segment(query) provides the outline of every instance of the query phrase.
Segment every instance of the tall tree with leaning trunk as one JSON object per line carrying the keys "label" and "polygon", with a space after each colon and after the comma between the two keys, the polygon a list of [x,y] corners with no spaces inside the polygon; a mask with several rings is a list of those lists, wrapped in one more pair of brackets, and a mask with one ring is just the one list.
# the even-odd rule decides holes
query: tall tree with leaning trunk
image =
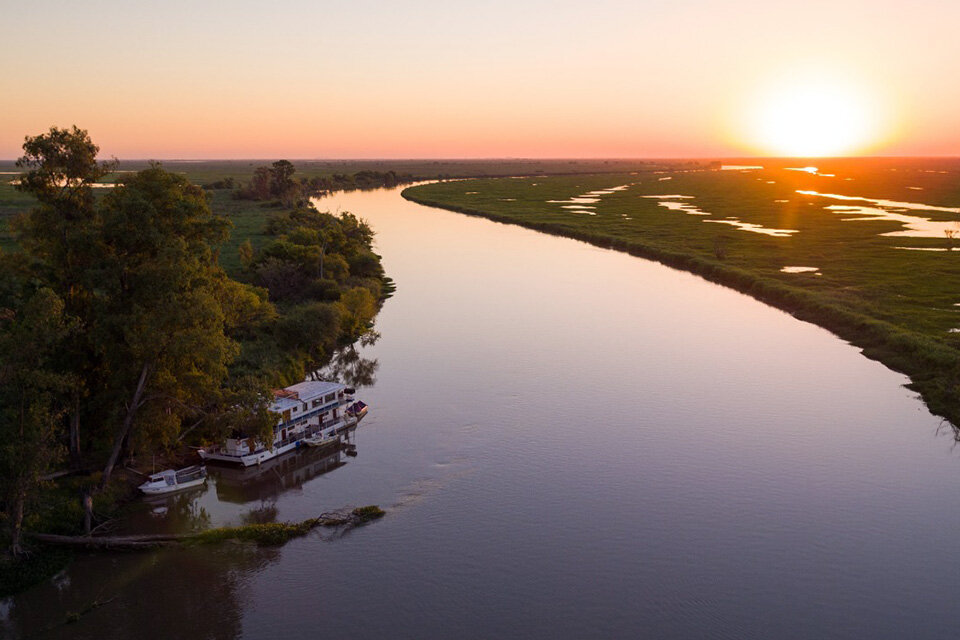
{"label": "tall tree with leaning trunk", "polygon": [[[106,388],[112,400],[113,441],[101,481],[106,484],[123,451],[140,441],[165,444],[176,442],[182,419],[212,401],[219,393],[231,360],[238,354],[238,345],[225,334],[227,318],[223,303],[232,284],[221,271],[213,247],[225,240],[230,223],[212,213],[202,190],[156,164],[127,180],[103,198],[100,208],[101,228],[98,233],[99,259],[83,276],[92,294],[90,321],[91,339],[107,373]],[[145,427],[135,432],[140,421]]]}

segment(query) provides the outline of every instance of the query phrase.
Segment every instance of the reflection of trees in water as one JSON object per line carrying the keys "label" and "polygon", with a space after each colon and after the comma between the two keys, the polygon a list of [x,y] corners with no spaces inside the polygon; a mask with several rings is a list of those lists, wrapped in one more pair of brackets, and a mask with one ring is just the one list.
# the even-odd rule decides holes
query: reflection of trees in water
{"label": "reflection of trees in water", "polygon": [[349,386],[372,386],[376,381],[375,375],[379,365],[376,359],[365,358],[361,356],[357,346],[366,347],[374,345],[380,339],[380,334],[374,331],[370,331],[361,338],[358,342],[338,350],[327,365],[313,372],[310,377],[315,380],[326,380],[340,382]]}
{"label": "reflection of trees in water", "polygon": [[149,498],[144,500],[158,515],[162,515],[163,532],[176,533],[180,532],[197,531],[209,528],[211,520],[210,515],[199,503],[198,499],[208,490],[208,485],[204,484],[201,488],[194,489],[168,496]]}
{"label": "reflection of trees in water", "polygon": [[[53,580],[13,598],[11,619],[19,637],[31,637],[109,640],[135,638],[147,640],[177,638],[231,639],[241,636],[241,623],[247,579],[278,558],[280,550],[242,545],[223,545],[219,546],[158,551],[154,553],[102,555],[79,558],[66,572],[67,588],[58,588]],[[93,601],[111,601],[85,614],[72,624],[62,624],[70,612],[82,611]]]}
{"label": "reflection of trees in water", "polygon": [[954,425],[945,419],[942,419],[937,429],[937,435],[948,433],[953,437],[954,441],[953,448],[960,444],[960,426]]}
{"label": "reflection of trees in water", "polygon": [[241,516],[241,519],[244,524],[263,524],[276,522],[278,515],[278,507],[274,504],[262,503],[260,507],[252,508],[246,513]]}

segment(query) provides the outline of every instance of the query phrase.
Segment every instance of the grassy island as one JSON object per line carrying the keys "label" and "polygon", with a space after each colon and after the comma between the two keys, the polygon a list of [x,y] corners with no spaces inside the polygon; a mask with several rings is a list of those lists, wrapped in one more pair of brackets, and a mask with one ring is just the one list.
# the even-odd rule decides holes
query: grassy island
{"label": "grassy island", "polygon": [[710,169],[641,171],[618,174],[472,180],[434,183],[405,189],[403,196],[418,203],[491,219],[622,251],[692,273],[737,290],[829,330],[863,349],[864,354],[908,375],[931,411],[960,426],[960,222],[960,162],[953,160],[862,160],[803,162],[772,161]]}

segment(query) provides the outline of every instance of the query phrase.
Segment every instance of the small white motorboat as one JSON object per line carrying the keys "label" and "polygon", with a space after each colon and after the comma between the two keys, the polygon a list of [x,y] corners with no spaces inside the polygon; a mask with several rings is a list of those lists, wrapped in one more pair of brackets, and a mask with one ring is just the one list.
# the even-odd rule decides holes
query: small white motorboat
{"label": "small white motorboat", "polygon": [[326,436],[319,433],[311,437],[302,439],[301,443],[306,446],[311,447],[323,447],[337,442],[340,440],[340,436],[334,432],[333,432]]}
{"label": "small white motorboat", "polygon": [[150,495],[169,493],[201,485],[206,481],[207,475],[205,466],[199,465],[195,465],[179,470],[169,469],[150,475],[148,481],[140,485],[139,489],[144,493]]}

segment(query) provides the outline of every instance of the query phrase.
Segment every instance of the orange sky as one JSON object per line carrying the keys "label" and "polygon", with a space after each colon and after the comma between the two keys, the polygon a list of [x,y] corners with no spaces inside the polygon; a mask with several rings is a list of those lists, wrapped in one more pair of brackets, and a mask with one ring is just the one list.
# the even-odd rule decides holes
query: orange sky
{"label": "orange sky", "polygon": [[[774,134],[758,132],[760,120],[784,121],[764,111],[779,103],[832,104],[828,91],[840,91],[856,104],[853,117],[871,124],[861,139],[831,151],[839,154],[960,155],[960,83],[953,81],[960,54],[960,2],[867,0],[796,2],[654,0],[645,2],[491,1],[469,5],[431,0],[396,2],[237,1],[229,3],[98,1],[75,3],[35,0],[4,8],[0,25],[0,158],[18,157],[24,136],[72,124],[88,129],[105,154],[123,158],[636,157],[771,155],[792,152],[773,143]],[[801,80],[813,93],[795,98]],[[851,129],[847,123],[833,122],[839,132]]]}

